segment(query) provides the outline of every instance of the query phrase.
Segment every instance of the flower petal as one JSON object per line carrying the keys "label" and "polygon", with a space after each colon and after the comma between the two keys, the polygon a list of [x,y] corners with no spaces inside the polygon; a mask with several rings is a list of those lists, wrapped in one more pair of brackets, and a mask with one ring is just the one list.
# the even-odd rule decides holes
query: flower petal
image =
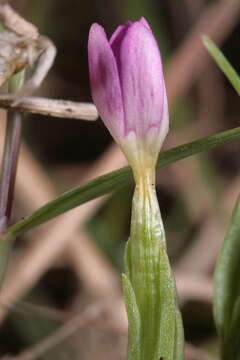
{"label": "flower petal", "polygon": [[161,59],[158,47],[153,35],[145,25],[140,22],[136,22],[129,26],[124,36],[116,38],[112,45],[113,50],[116,58],[116,49],[118,49],[117,55],[119,59],[118,66],[119,77],[122,90],[124,112],[125,118],[125,136],[131,131],[135,132],[137,137],[143,138],[149,129],[156,128],[156,133],[158,132],[162,121],[162,117],[164,96],[164,83]]}
{"label": "flower petal", "polygon": [[121,37],[122,40],[122,38],[125,34],[125,33],[129,27],[129,26],[133,24],[131,23],[133,22],[129,21],[127,22],[123,25],[118,26],[117,28],[112,35],[109,41],[111,47],[112,45],[118,37],[118,42]]}
{"label": "flower petal", "polygon": [[[128,21],[126,24],[119,26],[118,27],[111,37],[109,42],[112,49],[113,53],[115,57],[116,63],[118,68],[118,72],[120,75],[121,71],[121,61],[120,56],[121,46],[123,39],[124,39],[129,28],[132,24],[132,22]],[[120,80],[120,86],[121,84],[121,78]]]}
{"label": "flower petal", "polygon": [[150,27],[147,21],[144,17],[141,17],[140,21],[139,22],[146,27],[146,28],[152,32]]}
{"label": "flower petal", "polygon": [[89,70],[90,76],[90,81],[93,100],[97,108],[102,119],[116,141],[119,137],[123,137],[124,129],[123,107],[121,90],[117,66],[113,53],[108,41],[103,27],[95,23],[91,27],[89,34],[88,47]]}

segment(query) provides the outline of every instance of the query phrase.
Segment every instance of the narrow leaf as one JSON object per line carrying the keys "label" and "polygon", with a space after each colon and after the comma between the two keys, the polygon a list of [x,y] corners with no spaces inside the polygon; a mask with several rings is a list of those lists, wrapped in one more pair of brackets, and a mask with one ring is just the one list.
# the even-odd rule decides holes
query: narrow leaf
{"label": "narrow leaf", "polygon": [[9,260],[9,256],[10,256],[14,239],[11,237],[7,237],[3,236],[0,241],[0,288],[1,286],[3,281],[7,268]]}
{"label": "narrow leaf", "polygon": [[205,36],[203,36],[203,43],[218,65],[223,72],[231,83],[234,88],[238,94],[239,96],[240,94],[240,77],[232,66],[224,55],[220,50],[213,42],[209,37]]}
{"label": "narrow leaf", "polygon": [[178,308],[177,296],[176,289],[175,280],[171,270],[167,254],[165,249],[162,249],[162,253],[160,257],[159,264],[159,298],[160,300],[159,305],[161,310],[160,315],[160,334],[158,347],[158,351],[159,357],[163,356],[163,360],[164,359],[184,360],[184,333],[182,319],[181,314]]}
{"label": "narrow leaf", "polygon": [[180,311],[176,311],[176,316],[175,339],[174,358],[176,360],[183,360],[184,358],[184,330],[183,326],[182,317]]}
{"label": "narrow leaf", "polygon": [[[30,215],[9,228],[9,232],[15,237],[31,229],[52,219],[57,216],[66,212],[80,205],[128,184],[133,181],[132,174],[129,167],[125,167],[95,179],[79,187],[66,192],[56,199],[48,203],[34,212]],[[167,151],[161,153],[158,159],[157,168],[163,167],[190,156],[234,141],[240,140],[240,127],[233,129],[197,140],[190,143],[181,145]]]}
{"label": "narrow leaf", "polygon": [[239,335],[240,323],[240,298],[239,296],[236,302],[235,302],[232,314],[231,325],[229,333],[229,338],[230,336],[231,341],[226,352],[226,359],[230,359],[239,360],[240,358],[240,339]]}
{"label": "narrow leaf", "polygon": [[233,212],[230,224],[222,246],[215,271],[214,288],[214,315],[217,328],[222,344],[223,359],[233,359],[235,360],[240,358],[240,352],[237,357],[230,357],[231,349],[233,349],[233,345],[238,341],[239,335],[239,331],[235,332],[233,324],[237,321],[234,319],[239,317],[238,311],[234,313],[234,309],[240,296],[240,218],[240,197],[239,197]]}

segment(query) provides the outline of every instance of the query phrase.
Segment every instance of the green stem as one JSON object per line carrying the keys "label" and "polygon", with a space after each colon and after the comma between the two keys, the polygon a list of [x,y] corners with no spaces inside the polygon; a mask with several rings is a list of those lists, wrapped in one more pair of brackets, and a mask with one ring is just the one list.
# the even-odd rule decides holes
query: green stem
{"label": "green stem", "polygon": [[[129,353],[128,360],[159,360],[161,357],[166,360],[171,360],[182,359],[183,353],[183,328],[178,334],[179,324],[179,311],[178,307],[175,283],[170,266],[166,250],[165,235],[159,207],[154,184],[154,171],[146,171],[137,181],[133,199],[132,211],[131,230],[130,238],[126,250],[126,273],[133,290],[132,292],[135,296],[136,307],[140,318],[140,332],[138,342],[139,354],[132,356],[132,348],[136,348],[134,339],[130,336],[129,341]],[[133,324],[130,324],[130,331],[136,332]],[[129,323],[133,316],[128,309]],[[129,290],[125,295],[127,300]]]}

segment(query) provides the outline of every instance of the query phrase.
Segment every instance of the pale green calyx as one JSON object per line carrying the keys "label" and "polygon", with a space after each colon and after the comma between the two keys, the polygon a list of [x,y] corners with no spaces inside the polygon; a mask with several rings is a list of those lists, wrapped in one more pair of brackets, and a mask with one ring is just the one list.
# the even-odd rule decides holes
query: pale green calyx
{"label": "pale green calyx", "polygon": [[175,283],[170,266],[166,250],[165,235],[155,190],[154,181],[154,169],[149,169],[139,176],[135,174],[136,184],[132,208],[131,231],[130,238],[127,245],[125,260],[126,276],[123,276],[123,285],[129,322],[129,331],[128,360],[158,360],[162,358],[164,360],[183,360],[183,332],[181,316],[178,307]]}

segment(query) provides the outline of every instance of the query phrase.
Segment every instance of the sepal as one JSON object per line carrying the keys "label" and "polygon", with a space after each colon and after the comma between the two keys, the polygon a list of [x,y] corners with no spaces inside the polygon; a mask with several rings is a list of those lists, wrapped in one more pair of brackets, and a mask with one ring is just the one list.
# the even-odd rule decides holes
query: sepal
{"label": "sepal", "polygon": [[[144,178],[140,177],[135,190],[132,208],[131,235],[126,247],[125,260],[126,271],[136,300],[136,305],[139,311],[140,321],[141,326],[140,333],[140,360],[158,360],[162,358],[165,360],[182,360],[184,343],[183,328],[177,300],[175,281],[170,266],[166,248],[165,235],[155,190],[152,184],[153,175],[147,177],[145,172]],[[128,347],[132,348],[130,342]]]}
{"label": "sepal", "polygon": [[131,283],[125,274],[122,274],[122,280],[124,296],[125,296],[126,309],[128,317],[129,336],[128,337],[128,360],[140,360],[140,350],[141,346],[140,341],[140,335],[141,323],[139,311],[136,301],[136,298]]}

